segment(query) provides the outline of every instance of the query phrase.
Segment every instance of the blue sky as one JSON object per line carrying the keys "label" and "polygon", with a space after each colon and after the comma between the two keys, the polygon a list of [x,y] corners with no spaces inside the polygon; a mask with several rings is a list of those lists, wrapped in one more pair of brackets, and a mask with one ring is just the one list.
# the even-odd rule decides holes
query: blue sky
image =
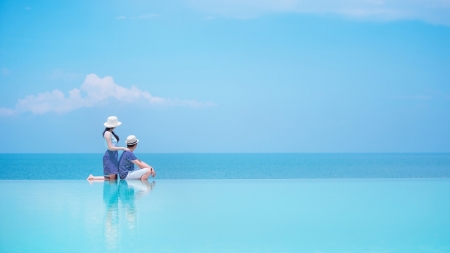
{"label": "blue sky", "polygon": [[0,130],[3,138],[2,153],[52,152],[65,153],[104,152],[101,134],[107,116],[116,115],[123,124],[116,131],[123,141],[130,134],[135,134],[140,140],[139,152],[450,152],[450,1],[364,1],[232,0],[134,1],[0,1]]}

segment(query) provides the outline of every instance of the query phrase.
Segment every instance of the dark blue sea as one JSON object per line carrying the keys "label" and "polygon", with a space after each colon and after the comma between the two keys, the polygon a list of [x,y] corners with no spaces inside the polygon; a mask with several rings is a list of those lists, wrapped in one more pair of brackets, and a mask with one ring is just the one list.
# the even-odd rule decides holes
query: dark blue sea
{"label": "dark blue sea", "polygon": [[[446,153],[406,154],[393,153],[387,154],[300,154],[295,153],[281,154],[277,153],[241,154],[146,154],[136,153],[137,157],[155,168],[157,175],[156,179],[293,179],[316,178],[450,178],[450,154]],[[89,174],[102,175],[102,154],[0,154],[0,180],[52,180],[59,179],[70,180],[85,179]]]}

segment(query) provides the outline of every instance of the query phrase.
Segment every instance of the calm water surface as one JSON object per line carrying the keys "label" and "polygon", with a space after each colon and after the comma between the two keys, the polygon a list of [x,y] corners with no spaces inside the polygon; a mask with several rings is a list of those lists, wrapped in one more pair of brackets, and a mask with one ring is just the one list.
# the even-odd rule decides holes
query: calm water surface
{"label": "calm water surface", "polygon": [[159,180],[146,183],[138,181],[102,182],[90,184],[84,180],[0,181],[0,217],[0,252],[322,252],[450,252],[450,179],[343,179],[199,180]]}

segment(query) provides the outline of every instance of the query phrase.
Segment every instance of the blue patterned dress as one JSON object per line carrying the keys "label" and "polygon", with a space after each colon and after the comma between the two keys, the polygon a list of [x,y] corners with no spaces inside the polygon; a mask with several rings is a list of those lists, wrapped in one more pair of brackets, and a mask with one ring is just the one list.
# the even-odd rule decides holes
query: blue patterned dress
{"label": "blue patterned dress", "polygon": [[[103,161],[104,175],[117,174],[118,174],[118,151],[112,151],[108,150],[108,147],[107,142],[105,137],[105,144],[107,149],[103,157]],[[114,147],[118,146],[117,145],[117,140],[113,134],[111,132],[111,142]]]}

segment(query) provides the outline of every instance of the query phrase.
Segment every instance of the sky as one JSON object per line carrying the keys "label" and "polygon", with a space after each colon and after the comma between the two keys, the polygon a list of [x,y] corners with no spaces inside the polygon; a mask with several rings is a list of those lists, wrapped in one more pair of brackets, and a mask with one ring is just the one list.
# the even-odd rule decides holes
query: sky
{"label": "sky", "polygon": [[163,1],[122,0],[102,1],[18,1],[0,1],[0,131],[2,138],[0,153],[103,153],[105,149],[101,133],[108,116],[116,115],[123,124],[115,130],[122,144],[128,135],[133,134],[140,140],[137,151],[148,153],[210,153],[297,152],[301,153],[392,152],[450,152],[450,0],[263,0],[185,0]]}

